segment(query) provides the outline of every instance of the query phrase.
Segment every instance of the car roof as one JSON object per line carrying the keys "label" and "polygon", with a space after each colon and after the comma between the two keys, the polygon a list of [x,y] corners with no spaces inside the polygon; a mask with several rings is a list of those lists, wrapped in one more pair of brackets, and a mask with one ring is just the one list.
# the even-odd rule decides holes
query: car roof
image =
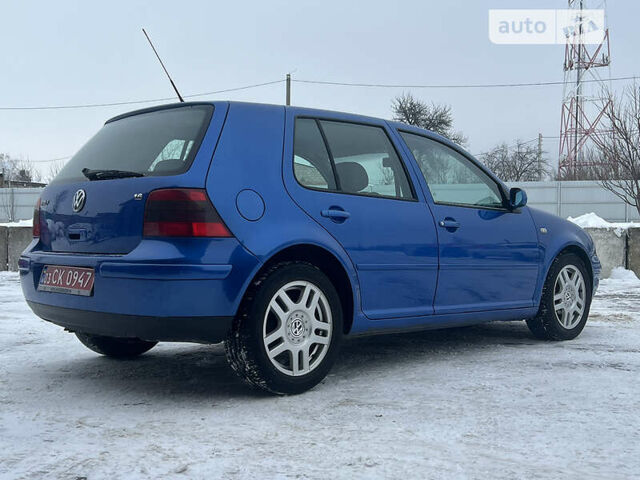
{"label": "car roof", "polygon": [[374,123],[378,124],[384,122],[397,129],[429,136],[458,149],[462,148],[455,144],[445,137],[435,132],[400,122],[381,118],[346,112],[306,107],[294,106],[287,106],[275,104],[270,104],[254,102],[228,101],[194,101],[192,102],[179,102],[159,105],[135,110],[118,115],[107,120],[105,124],[113,122],[131,116],[158,111],[182,107],[208,105],[219,105],[223,104],[234,105],[242,105],[248,107],[294,110],[297,115],[315,117],[324,117],[339,120],[341,119],[366,123]]}
{"label": "car roof", "polygon": [[[303,115],[316,116],[328,116],[338,118],[343,118],[347,117],[369,123],[376,123],[388,121],[382,118],[363,115],[353,113],[306,107],[290,106],[252,102],[228,101],[197,101],[193,102],[185,102],[164,104],[135,110],[120,114],[109,119],[104,123],[109,123],[126,117],[163,110],[190,106],[230,104],[228,105],[243,105],[248,107],[265,108],[296,110],[296,113]],[[399,125],[410,126],[396,122],[392,122]]]}

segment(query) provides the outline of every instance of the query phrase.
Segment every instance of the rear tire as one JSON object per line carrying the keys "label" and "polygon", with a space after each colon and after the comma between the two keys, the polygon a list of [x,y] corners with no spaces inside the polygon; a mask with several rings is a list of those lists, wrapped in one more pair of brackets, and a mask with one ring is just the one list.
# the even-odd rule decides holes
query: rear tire
{"label": "rear tire", "polygon": [[253,282],[241,306],[225,344],[226,355],[232,369],[243,379],[252,385],[275,394],[297,394],[313,388],[328,374],[337,356],[343,329],[343,316],[340,299],[335,288],[327,276],[318,267],[306,262],[285,262],[272,267]]}
{"label": "rear tire", "polygon": [[158,342],[151,342],[133,338],[121,338],[102,336],[76,332],[76,336],[86,347],[95,352],[113,358],[132,358],[140,355],[148,351],[155,346]]}
{"label": "rear tire", "polygon": [[527,320],[528,327],[537,338],[545,340],[568,340],[576,338],[584,328],[588,318],[592,296],[592,281],[582,259],[573,253],[567,253],[560,255],[553,261],[543,287],[540,307],[536,317]]}

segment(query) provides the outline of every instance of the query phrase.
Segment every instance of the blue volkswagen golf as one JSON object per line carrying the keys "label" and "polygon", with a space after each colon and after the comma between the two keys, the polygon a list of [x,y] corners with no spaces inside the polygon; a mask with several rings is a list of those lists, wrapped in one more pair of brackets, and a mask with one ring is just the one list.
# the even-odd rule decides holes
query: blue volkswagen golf
{"label": "blue volkswagen golf", "polygon": [[525,320],[536,338],[552,340],[574,339],[584,328],[601,269],[592,240],[582,229],[562,219],[527,206],[525,191],[509,188],[464,150],[434,133],[403,124],[356,115],[301,108],[229,102],[175,104],[135,111],[111,119],[71,160],[43,192],[34,212],[33,240],[20,258],[21,283],[27,301],[35,314],[74,333],[85,346],[108,357],[132,357],[146,352],[159,341],[224,342],[229,363],[244,380],[273,393],[288,394],[303,392],[324,379],[334,362],[343,336],[469,325],[496,320]]}

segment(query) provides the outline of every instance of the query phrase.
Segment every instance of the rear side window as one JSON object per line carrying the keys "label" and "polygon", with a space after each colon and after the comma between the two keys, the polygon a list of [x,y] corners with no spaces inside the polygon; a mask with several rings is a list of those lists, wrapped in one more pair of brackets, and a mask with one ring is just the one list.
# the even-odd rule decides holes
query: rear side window
{"label": "rear side window", "polygon": [[333,170],[327,150],[318,126],[316,121],[312,119],[297,119],[295,123],[294,154],[294,174],[299,183],[305,187],[332,190],[336,190],[336,183]]}
{"label": "rear side window", "polygon": [[379,127],[350,123],[330,121],[321,121],[320,123],[326,136],[329,147],[335,163],[338,180],[341,190],[347,193],[356,193],[407,199],[411,199],[412,195],[405,171],[385,131]]}
{"label": "rear side window", "polygon": [[213,112],[213,105],[198,105],[167,109],[130,116],[108,123],[71,158],[52,183],[85,180],[82,171],[85,167],[92,170],[120,170],[136,172],[148,176],[163,176],[183,173],[189,169],[208,126]]}
{"label": "rear side window", "polygon": [[296,119],[294,145],[294,173],[299,183],[306,187],[332,190],[346,193],[404,199],[414,199],[407,175],[399,158],[385,131],[380,127],[344,122],[308,119]]}

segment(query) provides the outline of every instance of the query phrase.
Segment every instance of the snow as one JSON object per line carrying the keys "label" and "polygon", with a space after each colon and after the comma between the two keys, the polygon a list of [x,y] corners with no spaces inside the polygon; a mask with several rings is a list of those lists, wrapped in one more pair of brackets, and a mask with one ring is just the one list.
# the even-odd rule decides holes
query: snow
{"label": "snow", "polygon": [[590,212],[574,218],[568,216],[568,220],[576,224],[582,228],[600,228],[609,230],[612,229],[619,238],[623,232],[630,228],[635,228],[640,227],[640,223],[634,222],[609,222],[603,219],[593,212]]}
{"label": "snow", "polygon": [[485,478],[635,478],[640,473],[640,308],[640,281],[617,269],[611,279],[603,280],[593,305],[591,318],[580,338],[569,342],[544,342],[533,339],[523,322],[497,323],[456,329],[352,339],[346,342],[331,375],[314,390],[296,397],[271,397],[246,388],[227,366],[221,345],[162,344],[135,361],[116,361],[93,354],[68,333],[33,316],[21,296],[17,274],[0,272],[0,479],[250,478],[333,478]]}
{"label": "snow", "polygon": [[32,227],[33,223],[33,219],[29,219],[27,220],[20,220],[15,222],[1,223],[0,222],[0,227]]}
{"label": "snow", "polygon": [[625,269],[624,267],[615,267],[612,272],[609,278],[611,280],[615,280],[614,285],[617,286],[621,286],[623,285],[631,287],[640,286],[640,281],[633,271]]}

